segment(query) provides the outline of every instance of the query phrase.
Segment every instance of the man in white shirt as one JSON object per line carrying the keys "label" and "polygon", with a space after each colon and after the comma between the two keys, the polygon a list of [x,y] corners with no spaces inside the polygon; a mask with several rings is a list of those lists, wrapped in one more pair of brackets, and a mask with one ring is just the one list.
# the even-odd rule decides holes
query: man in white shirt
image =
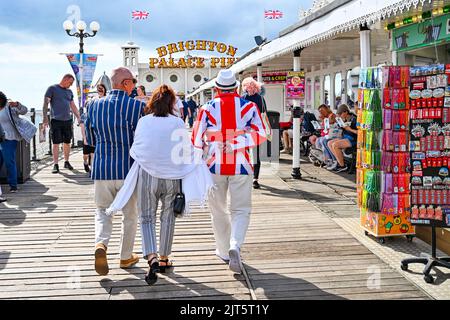
{"label": "man in white shirt", "polygon": [[176,102],[174,110],[175,115],[181,118],[183,118],[183,104],[179,96],[176,97]]}

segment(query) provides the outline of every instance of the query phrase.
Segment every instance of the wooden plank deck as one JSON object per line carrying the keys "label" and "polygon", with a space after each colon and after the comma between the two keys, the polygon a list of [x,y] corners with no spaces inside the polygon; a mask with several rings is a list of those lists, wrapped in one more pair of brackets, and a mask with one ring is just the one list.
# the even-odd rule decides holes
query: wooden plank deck
{"label": "wooden plank deck", "polygon": [[[208,210],[197,208],[191,220],[177,220],[174,244],[174,258],[176,265],[174,273],[162,275],[156,285],[150,287],[143,281],[148,266],[142,259],[135,268],[124,270],[118,268],[118,248],[120,237],[120,215],[115,217],[113,237],[109,247],[110,274],[104,277],[97,276],[93,268],[94,208],[92,183],[82,169],[81,152],[75,151],[71,161],[77,170],[73,173],[63,169],[60,175],[53,175],[49,165],[36,173],[31,181],[22,186],[18,194],[6,194],[8,202],[0,205],[0,299],[256,299],[426,299],[426,295],[411,284],[400,274],[390,268],[341,228],[307,201],[303,200],[280,179],[266,170],[261,181],[263,188],[254,192],[252,220],[246,243],[242,249],[246,273],[236,277],[223,262],[214,256],[214,241]],[[380,273],[381,279],[379,290],[367,288],[368,268],[375,266]],[[138,231],[135,251],[141,255],[141,239]]]}

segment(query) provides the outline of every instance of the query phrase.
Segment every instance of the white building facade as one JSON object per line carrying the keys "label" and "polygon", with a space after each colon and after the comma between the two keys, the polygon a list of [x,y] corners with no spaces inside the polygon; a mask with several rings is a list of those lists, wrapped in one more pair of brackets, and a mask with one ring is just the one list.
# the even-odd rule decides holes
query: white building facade
{"label": "white building facade", "polygon": [[184,96],[191,92],[205,82],[216,77],[221,68],[215,67],[211,67],[211,57],[201,57],[204,61],[204,67],[200,68],[196,67],[192,68],[185,68],[177,67],[173,68],[167,67],[158,67],[150,68],[150,64],[140,62],[139,52],[140,48],[138,45],[132,42],[129,42],[122,46],[123,56],[123,65],[131,70],[138,80],[138,85],[143,85],[145,88],[148,95],[159,86],[163,84],[168,85],[174,89],[178,95]]}

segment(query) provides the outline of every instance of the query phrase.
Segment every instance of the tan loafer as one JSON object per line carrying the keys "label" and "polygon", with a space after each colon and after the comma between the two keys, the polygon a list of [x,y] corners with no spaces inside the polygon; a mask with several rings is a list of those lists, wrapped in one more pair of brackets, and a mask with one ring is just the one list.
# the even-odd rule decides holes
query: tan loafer
{"label": "tan loafer", "polygon": [[105,245],[101,243],[96,245],[95,254],[95,269],[98,274],[103,276],[108,274],[109,272],[109,268],[107,260],[107,256],[106,251],[107,249]]}
{"label": "tan loafer", "polygon": [[137,254],[133,253],[131,258],[126,260],[120,260],[120,268],[128,268],[134,265],[139,262],[139,258]]}

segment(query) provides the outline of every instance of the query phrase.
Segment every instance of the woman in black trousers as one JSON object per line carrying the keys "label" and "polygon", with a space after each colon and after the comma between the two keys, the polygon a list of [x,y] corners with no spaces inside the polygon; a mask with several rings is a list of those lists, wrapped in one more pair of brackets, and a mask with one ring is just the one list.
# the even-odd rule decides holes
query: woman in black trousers
{"label": "woman in black trousers", "polygon": [[[266,112],[266,104],[264,99],[261,94],[262,88],[262,84],[250,77],[243,79],[242,84],[243,94],[242,98],[248,101],[254,102],[257,106],[260,112],[261,113]],[[259,176],[261,164],[260,155],[260,145],[256,149],[256,162],[254,166],[254,178],[253,185],[254,189],[259,189],[260,187],[258,180],[259,180]]]}

